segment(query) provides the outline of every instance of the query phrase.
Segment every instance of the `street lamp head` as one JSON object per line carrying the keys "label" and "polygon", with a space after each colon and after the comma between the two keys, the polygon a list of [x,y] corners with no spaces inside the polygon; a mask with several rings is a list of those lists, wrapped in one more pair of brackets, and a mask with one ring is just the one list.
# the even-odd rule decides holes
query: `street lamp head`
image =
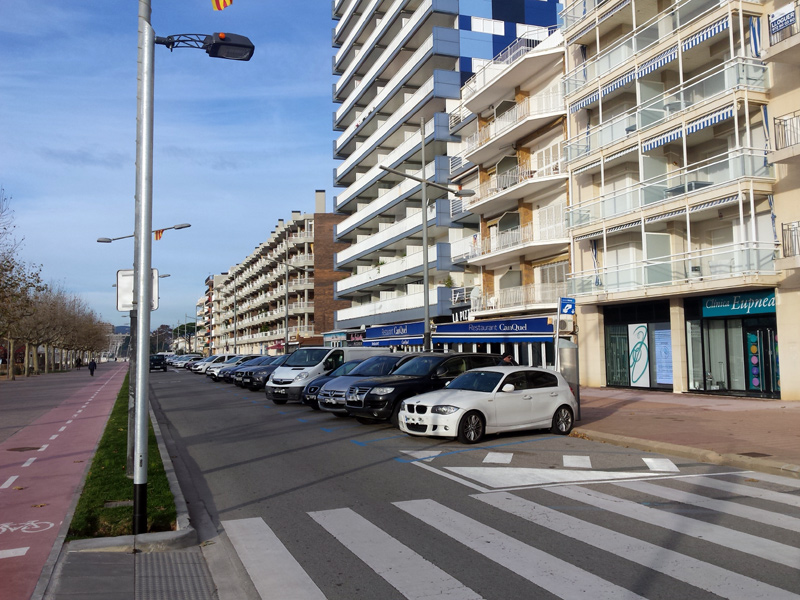
{"label": "street lamp head", "polygon": [[98,238],[97,241],[99,243],[111,243],[113,239],[105,237],[100,237],[102,238]]}
{"label": "street lamp head", "polygon": [[254,46],[250,40],[246,37],[241,35],[219,32],[208,36],[204,39],[203,46],[209,56],[233,60],[249,61],[254,52]]}
{"label": "street lamp head", "polygon": [[162,274],[157,277],[161,278],[166,278],[171,276],[171,274]]}
{"label": "street lamp head", "polygon": [[191,224],[187,223],[181,223],[183,224],[178,224],[173,226],[172,228],[175,230],[178,230],[187,228],[191,227]]}
{"label": "street lamp head", "polygon": [[474,190],[470,189],[460,189],[458,190],[453,192],[456,197],[470,197],[475,196],[476,192]]}

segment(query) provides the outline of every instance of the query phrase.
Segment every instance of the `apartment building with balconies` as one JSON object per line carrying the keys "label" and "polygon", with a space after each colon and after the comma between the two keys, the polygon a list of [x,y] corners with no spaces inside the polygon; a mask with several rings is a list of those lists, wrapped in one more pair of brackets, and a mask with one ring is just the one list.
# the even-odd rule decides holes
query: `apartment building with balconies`
{"label": "apartment building with balconies", "polygon": [[287,340],[290,351],[299,345],[322,345],[322,333],[334,329],[333,315],[336,309],[347,307],[347,302],[334,300],[333,283],[346,275],[333,271],[333,256],[337,248],[333,238],[333,227],[343,216],[325,212],[325,191],[317,190],[315,212],[306,214],[294,210],[288,220],[281,219],[265,241],[256,246],[248,256],[220,276],[220,325],[216,343],[217,353],[263,354],[284,352]]}
{"label": "apartment building with balconies", "polygon": [[567,211],[572,263],[568,290],[577,299],[580,334],[582,383],[764,397],[800,397],[800,381],[792,374],[781,373],[777,350],[780,330],[784,362],[798,354],[787,334],[796,327],[797,293],[792,274],[781,266],[780,223],[798,220],[790,198],[797,189],[796,178],[774,163],[771,115],[796,111],[797,67],[780,63],[777,54],[765,63],[761,40],[769,9],[763,2],[732,0],[610,0],[602,2],[580,0],[566,5],[563,14],[567,67],[565,82],[568,134],[564,155],[570,175],[569,206]]}
{"label": "apartment building with balconies", "polygon": [[[524,32],[557,23],[557,3],[519,0],[334,0],[333,69],[338,79],[333,87],[333,99],[339,105],[333,116],[333,128],[339,134],[334,143],[334,157],[341,161],[334,171],[334,185],[342,189],[334,200],[334,210],[346,216],[335,228],[334,238],[348,247],[336,253],[334,267],[349,275],[336,284],[336,297],[350,301],[351,307],[336,312],[336,329],[353,329],[396,324],[421,324],[427,294],[430,317],[435,323],[452,322],[454,288],[464,287],[465,263],[452,259],[450,242],[462,239],[464,223],[453,218],[447,191],[426,185],[427,208],[422,206],[423,189],[419,181],[383,170],[382,166],[444,186],[451,181],[451,158],[449,144],[460,141],[459,133],[451,131],[446,102],[459,100],[463,84]],[[423,209],[428,240],[427,264],[422,264]],[[422,335],[404,336],[403,341],[412,345],[422,344]],[[429,289],[423,289],[424,268],[428,273]]]}
{"label": "apartment building with balconies", "polygon": [[436,339],[448,339],[462,349],[485,339],[487,352],[513,352],[518,363],[540,366],[554,364],[553,317],[558,311],[558,298],[566,296],[569,267],[569,239],[564,217],[567,207],[568,176],[563,156],[566,133],[566,110],[562,84],[565,66],[563,37],[556,27],[531,28],[476,72],[462,87],[460,100],[450,111],[451,135],[461,137],[461,144],[452,144],[451,179],[463,188],[475,191],[474,195],[451,202],[451,218],[462,227],[451,234],[450,253],[454,263],[464,267],[464,275],[456,291],[457,315],[469,323],[437,329]]}

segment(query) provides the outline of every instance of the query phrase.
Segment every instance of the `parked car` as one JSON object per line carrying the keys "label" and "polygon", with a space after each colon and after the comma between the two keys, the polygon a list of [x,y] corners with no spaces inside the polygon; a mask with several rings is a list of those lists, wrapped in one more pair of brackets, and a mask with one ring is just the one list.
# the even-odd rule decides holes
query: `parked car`
{"label": "parked car", "polygon": [[161,370],[165,372],[167,371],[167,367],[166,358],[164,355],[150,355],[149,360],[149,370]]}
{"label": "parked car", "polygon": [[371,357],[365,360],[347,375],[326,381],[316,393],[316,398],[320,409],[342,417],[348,416],[345,406],[345,399],[347,391],[351,385],[355,385],[360,380],[366,377],[376,377],[388,375],[395,371],[398,367],[419,355],[415,353],[396,352],[396,353]]}
{"label": "parked car", "polygon": [[[260,355],[242,363],[225,368],[220,371],[219,376],[225,383],[234,383],[238,386],[241,386],[241,381],[244,370],[246,370],[250,367],[254,367],[263,364],[267,364],[272,361],[275,357]],[[236,379],[238,375],[238,380]]]}
{"label": "parked car", "polygon": [[221,380],[219,374],[223,369],[237,366],[259,355],[249,354],[247,355],[233,355],[228,360],[210,365],[206,370],[206,376],[211,377],[214,382]]}
{"label": "parked car", "polygon": [[553,434],[568,435],[572,429],[577,406],[572,390],[562,375],[558,372],[536,367],[488,367],[469,371],[454,379],[445,389],[433,391],[406,399],[401,404],[398,427],[407,434],[456,438],[462,443],[473,444],[482,440],[485,434],[508,431],[549,428]]}
{"label": "parked car", "polygon": [[253,391],[257,391],[263,389],[269,377],[276,368],[284,363],[292,354],[279,355],[273,362],[259,366],[244,372],[242,380],[242,387],[246,387]]}
{"label": "parked car", "polygon": [[360,381],[348,388],[345,405],[347,413],[356,417],[360,423],[371,423],[388,420],[397,425],[401,402],[409,397],[429,391],[443,388],[448,382],[469,369],[498,365],[502,358],[497,354],[465,353],[426,353],[419,355],[402,365],[391,375]]}
{"label": "parked car", "polygon": [[306,384],[311,380],[321,375],[328,374],[346,361],[358,358],[364,358],[386,352],[385,348],[371,347],[318,347],[310,346],[300,348],[291,354],[285,364],[278,367],[272,374],[266,385],[266,396],[276,404],[283,404],[290,400],[300,400],[301,394]]}
{"label": "parked car", "polygon": [[194,373],[204,374],[209,367],[214,364],[222,363],[237,355],[231,354],[221,354],[219,355],[213,355],[203,361],[199,361],[191,368]]}
{"label": "parked car", "polygon": [[301,403],[305,404],[315,410],[320,410],[317,401],[317,393],[320,387],[332,379],[347,375],[361,363],[366,359],[361,358],[345,362],[328,374],[318,377],[306,385],[301,394],[300,399]]}
{"label": "parked car", "polygon": [[204,360],[208,357],[198,356],[192,356],[181,364],[182,367],[188,370],[192,370],[191,369],[195,363]]}

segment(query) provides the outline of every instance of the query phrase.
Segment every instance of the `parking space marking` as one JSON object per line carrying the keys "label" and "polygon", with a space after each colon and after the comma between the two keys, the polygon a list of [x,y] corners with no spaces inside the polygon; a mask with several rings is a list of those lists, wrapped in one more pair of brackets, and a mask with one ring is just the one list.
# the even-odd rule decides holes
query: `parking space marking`
{"label": "parking space marking", "polygon": [[377,442],[379,442],[399,438],[404,438],[406,437],[405,433],[400,435],[387,437],[388,438],[383,438],[372,440],[367,441],[355,440],[351,440],[351,442],[357,445],[364,446]]}
{"label": "parking space marking", "polygon": [[566,468],[579,468],[590,469],[592,468],[591,457],[587,456],[579,456],[563,455],[563,466]]}
{"label": "parking space marking", "polygon": [[484,463],[503,464],[510,464],[513,458],[513,453],[495,452],[488,452],[486,456],[483,461]]}
{"label": "parking space marking", "polygon": [[421,460],[427,462],[431,462],[435,458],[441,454],[441,451],[409,451],[403,450],[402,452],[409,455],[413,457],[417,460]]}

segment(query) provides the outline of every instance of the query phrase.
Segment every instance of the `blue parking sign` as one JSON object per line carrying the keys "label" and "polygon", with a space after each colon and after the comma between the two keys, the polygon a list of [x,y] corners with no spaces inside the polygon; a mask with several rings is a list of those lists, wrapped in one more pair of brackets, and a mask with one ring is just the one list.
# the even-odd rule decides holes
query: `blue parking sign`
{"label": "blue parking sign", "polygon": [[574,298],[566,298],[562,297],[560,300],[560,308],[559,313],[563,315],[575,315],[575,302]]}

